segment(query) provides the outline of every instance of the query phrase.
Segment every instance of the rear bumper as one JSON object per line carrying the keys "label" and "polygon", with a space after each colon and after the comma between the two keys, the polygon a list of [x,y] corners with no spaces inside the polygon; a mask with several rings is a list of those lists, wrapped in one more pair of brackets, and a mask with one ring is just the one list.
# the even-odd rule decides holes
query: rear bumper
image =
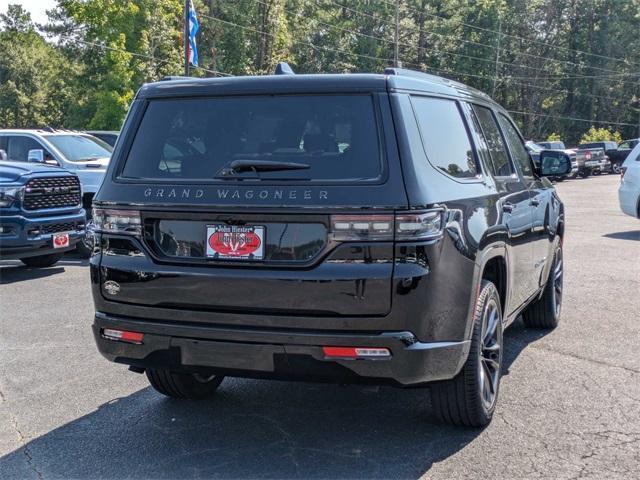
{"label": "rear bumper", "polygon": [[[470,342],[421,342],[410,332],[386,332],[374,333],[286,331],[277,329],[222,328],[200,325],[143,320],[125,317],[119,317],[98,312],[95,317],[93,332],[100,353],[111,361],[141,368],[167,368],[177,371],[218,373],[224,375],[257,378],[269,378],[329,381],[348,383],[369,383],[392,384],[404,386],[415,385],[452,378],[459,372],[468,355]],[[326,359],[321,346],[363,346],[389,348],[392,357],[375,359]],[[101,334],[103,328],[126,330],[144,333],[143,343],[139,345],[106,339]]]}

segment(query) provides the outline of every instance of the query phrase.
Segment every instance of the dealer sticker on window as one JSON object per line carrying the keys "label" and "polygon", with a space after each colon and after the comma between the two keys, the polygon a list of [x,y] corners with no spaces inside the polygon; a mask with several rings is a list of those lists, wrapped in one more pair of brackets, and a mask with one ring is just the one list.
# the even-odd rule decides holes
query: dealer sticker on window
{"label": "dealer sticker on window", "polygon": [[252,260],[262,260],[264,257],[264,250],[265,226],[241,226],[219,225],[207,225],[207,248],[206,253],[208,257],[219,259]]}

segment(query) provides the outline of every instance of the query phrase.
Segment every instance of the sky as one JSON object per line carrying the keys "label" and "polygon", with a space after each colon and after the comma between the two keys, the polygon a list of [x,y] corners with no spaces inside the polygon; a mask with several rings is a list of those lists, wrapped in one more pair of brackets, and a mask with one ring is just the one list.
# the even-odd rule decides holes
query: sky
{"label": "sky", "polygon": [[57,3],[56,0],[0,0],[0,13],[6,13],[9,4],[19,4],[23,6],[23,8],[31,13],[32,20],[36,23],[46,23],[47,19],[46,10],[49,10],[55,7]]}

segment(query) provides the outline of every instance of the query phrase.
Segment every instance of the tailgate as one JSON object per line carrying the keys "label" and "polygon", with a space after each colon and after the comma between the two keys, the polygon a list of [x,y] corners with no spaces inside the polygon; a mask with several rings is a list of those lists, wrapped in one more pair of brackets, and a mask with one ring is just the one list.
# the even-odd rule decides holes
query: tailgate
{"label": "tailgate", "polygon": [[[343,315],[347,316],[384,315],[390,311],[393,264],[393,242],[359,244],[333,242],[328,232],[329,215],[316,214],[312,215],[190,214],[188,221],[172,213],[154,212],[143,216],[144,234],[140,247],[135,239],[107,239],[101,264],[103,296],[108,300],[155,307],[247,313],[306,315]],[[261,259],[251,254],[235,256],[215,255],[210,250],[220,226],[227,231],[235,228],[242,232],[260,229],[262,248]],[[242,243],[241,234],[229,235],[228,243]],[[118,284],[117,294],[104,287],[110,281]],[[147,253],[138,255],[124,254],[136,250]]]}

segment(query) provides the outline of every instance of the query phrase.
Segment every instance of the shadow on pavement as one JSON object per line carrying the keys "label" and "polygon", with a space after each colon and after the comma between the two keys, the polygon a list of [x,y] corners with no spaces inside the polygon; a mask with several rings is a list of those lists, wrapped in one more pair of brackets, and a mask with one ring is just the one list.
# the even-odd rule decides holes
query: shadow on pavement
{"label": "shadow on pavement", "polygon": [[[21,478],[36,472],[44,478],[208,478],[212,477],[235,478],[418,478],[430,469],[432,465],[457,453],[475,439],[483,431],[439,425],[431,418],[428,390],[367,387],[227,379],[214,399],[201,402],[168,400],[148,388],[101,405],[97,410],[30,441],[24,446],[0,458],[0,478]],[[516,326],[507,333],[510,349],[506,359],[509,366],[526,345],[540,337]],[[474,473],[460,471],[462,476]]]}
{"label": "shadow on pavement", "polygon": [[603,235],[604,237],[616,239],[627,240],[633,240],[640,241],[640,230],[634,230],[636,231],[616,232]]}
{"label": "shadow on pavement", "polygon": [[8,284],[51,276],[65,272],[65,266],[88,266],[90,261],[82,258],[74,252],[66,255],[53,266],[44,268],[35,268],[26,266],[18,260],[6,260],[0,261],[0,285],[4,284]]}

